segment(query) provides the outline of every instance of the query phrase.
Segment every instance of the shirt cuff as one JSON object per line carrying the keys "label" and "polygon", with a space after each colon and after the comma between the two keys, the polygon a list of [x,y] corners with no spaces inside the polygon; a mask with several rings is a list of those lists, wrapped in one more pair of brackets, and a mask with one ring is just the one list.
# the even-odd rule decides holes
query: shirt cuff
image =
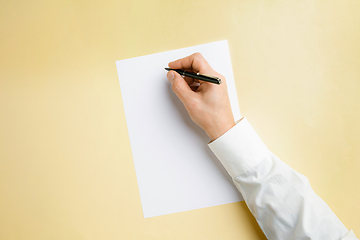
{"label": "shirt cuff", "polygon": [[351,230],[340,240],[358,240],[358,238],[357,238],[352,230]]}
{"label": "shirt cuff", "polygon": [[210,148],[228,172],[230,176],[234,178],[249,170],[261,162],[269,153],[268,149],[256,133],[249,123],[245,117],[232,128],[220,137],[214,141],[208,144]]}

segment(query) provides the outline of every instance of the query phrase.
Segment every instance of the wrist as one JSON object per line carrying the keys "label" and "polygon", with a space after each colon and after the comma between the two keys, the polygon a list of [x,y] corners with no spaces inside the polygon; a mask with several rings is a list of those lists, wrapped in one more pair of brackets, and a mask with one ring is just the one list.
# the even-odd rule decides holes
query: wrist
{"label": "wrist", "polygon": [[233,120],[229,120],[229,121],[218,124],[208,127],[205,131],[211,140],[212,141],[216,140],[228,131],[233,127],[235,126],[235,122]]}

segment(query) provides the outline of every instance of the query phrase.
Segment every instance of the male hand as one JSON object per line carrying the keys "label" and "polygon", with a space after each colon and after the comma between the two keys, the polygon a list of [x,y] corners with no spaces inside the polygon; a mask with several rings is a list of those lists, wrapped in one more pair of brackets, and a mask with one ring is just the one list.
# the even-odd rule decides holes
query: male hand
{"label": "male hand", "polygon": [[232,112],[228,95],[225,77],[213,70],[203,56],[199,53],[195,53],[187,57],[169,63],[169,67],[175,69],[182,69],[201,74],[208,74],[221,78],[222,83],[219,85],[203,81],[187,77],[184,78],[174,71],[168,71],[167,76],[168,80],[171,82],[173,91],[177,95],[184,105],[192,120],[203,129],[212,141],[216,139],[222,135],[235,125],[234,118]]}

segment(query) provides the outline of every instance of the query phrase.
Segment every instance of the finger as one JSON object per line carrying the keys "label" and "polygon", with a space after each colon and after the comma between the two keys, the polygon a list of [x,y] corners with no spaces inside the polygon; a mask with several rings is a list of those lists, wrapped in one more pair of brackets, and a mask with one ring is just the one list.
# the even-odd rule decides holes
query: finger
{"label": "finger", "polygon": [[[194,83],[194,82],[199,83],[200,80],[199,80],[195,78],[183,76],[183,77],[188,84],[189,86]],[[192,69],[183,69],[187,71],[192,71]]]}
{"label": "finger", "polygon": [[194,82],[190,85],[191,90],[195,92],[197,92],[200,85],[200,83]]}
{"label": "finger", "polygon": [[172,85],[172,88],[175,93],[184,104],[185,105],[187,105],[188,101],[192,101],[190,100],[195,97],[195,94],[191,89],[185,80],[179,74],[174,71],[169,71],[167,75],[168,78]]}
{"label": "finger", "polygon": [[184,80],[185,78],[185,80],[189,86],[195,81],[196,81],[196,80],[190,77],[183,76],[182,76]]}
{"label": "finger", "polygon": [[199,87],[200,86],[190,86],[190,87],[192,91],[197,92],[197,91]]}
{"label": "finger", "polygon": [[203,56],[199,53],[195,53],[189,56],[169,63],[169,67],[171,68],[178,69],[190,69],[195,72],[211,74],[214,74],[215,72]]}
{"label": "finger", "polygon": [[189,86],[192,84],[194,84],[192,83],[196,80],[190,77],[184,77],[185,80]]}

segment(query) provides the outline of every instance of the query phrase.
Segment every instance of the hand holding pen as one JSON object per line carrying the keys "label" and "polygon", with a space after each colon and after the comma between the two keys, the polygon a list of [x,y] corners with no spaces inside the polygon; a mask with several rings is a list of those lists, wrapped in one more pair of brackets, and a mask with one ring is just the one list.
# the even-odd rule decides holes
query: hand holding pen
{"label": "hand holding pen", "polygon": [[[186,76],[182,77],[177,71],[171,70],[167,73],[167,76],[172,85],[172,88],[175,93],[183,103],[192,120],[204,130],[210,138],[211,140],[215,140],[226,132],[235,125],[226,85],[226,79],[214,70],[211,67],[200,53],[196,53],[186,57],[169,63],[169,68],[176,69],[183,69],[198,75],[195,78]],[[221,79],[221,84],[216,84],[196,79],[201,75],[209,77],[210,74],[212,79],[213,78]]]}

